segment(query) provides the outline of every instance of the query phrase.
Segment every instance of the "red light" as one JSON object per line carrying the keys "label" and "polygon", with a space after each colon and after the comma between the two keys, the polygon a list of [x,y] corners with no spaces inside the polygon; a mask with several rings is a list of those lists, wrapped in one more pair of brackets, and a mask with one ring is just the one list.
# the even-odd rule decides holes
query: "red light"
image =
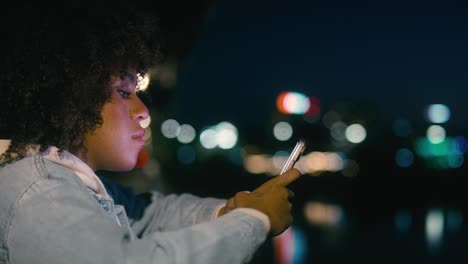
{"label": "red light", "polygon": [[145,166],[148,163],[149,159],[149,153],[144,149],[142,149],[139,153],[137,158],[137,162],[136,163],[135,168],[141,168]]}
{"label": "red light", "polygon": [[310,106],[307,112],[306,111],[306,115],[313,116],[315,116],[319,114],[320,112],[320,100],[315,97],[309,97]]}

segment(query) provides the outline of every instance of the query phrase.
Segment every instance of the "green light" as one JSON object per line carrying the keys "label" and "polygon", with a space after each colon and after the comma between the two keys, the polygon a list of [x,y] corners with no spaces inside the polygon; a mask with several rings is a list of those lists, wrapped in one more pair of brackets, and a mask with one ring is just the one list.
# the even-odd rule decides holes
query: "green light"
{"label": "green light", "polygon": [[451,155],[456,155],[460,154],[457,148],[455,140],[452,138],[447,137],[445,140],[439,143],[435,144],[430,141],[426,138],[420,138],[416,140],[415,145],[415,149],[417,154],[422,157],[439,157]]}

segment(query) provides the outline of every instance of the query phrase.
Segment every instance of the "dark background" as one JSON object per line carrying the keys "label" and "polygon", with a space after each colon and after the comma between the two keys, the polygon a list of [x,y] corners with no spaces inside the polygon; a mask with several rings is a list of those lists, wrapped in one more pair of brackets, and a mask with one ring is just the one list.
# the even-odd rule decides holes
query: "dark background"
{"label": "dark background", "polygon": [[[160,73],[151,84],[147,98],[152,114],[152,136],[151,161],[158,166],[158,177],[152,177],[148,186],[168,192],[190,192],[201,196],[230,197],[238,191],[252,189],[268,179],[268,175],[252,175],[245,170],[240,158],[247,147],[271,155],[280,150],[291,150],[297,136],[305,136],[310,142],[307,151],[334,151],[328,130],[320,120],[328,110],[341,111],[350,122],[357,120],[366,125],[367,139],[345,153],[359,164],[358,174],[349,178],[338,172],[327,172],[315,177],[306,175],[290,186],[295,192],[293,229],[305,239],[289,241],[288,246],[303,249],[303,254],[295,253],[295,260],[279,262],[276,255],[281,249],[276,248],[279,242],[270,241],[260,250],[253,263],[467,263],[467,162],[456,168],[434,168],[429,161],[417,156],[409,168],[398,167],[395,161],[395,152],[402,147],[413,149],[416,140],[424,136],[429,123],[424,115],[424,109],[430,104],[438,103],[447,105],[451,111],[451,119],[443,126],[450,137],[467,137],[464,102],[467,97],[468,43],[468,4],[452,1],[297,1],[258,1],[236,0],[200,1],[179,0],[144,3],[158,15],[164,36],[165,60]],[[193,125],[197,131],[223,121],[229,121],[237,127],[239,134],[238,146],[232,150],[203,151],[197,139],[190,144],[196,151],[197,158],[191,164],[181,164],[177,158],[177,149],[183,145],[175,140],[162,137],[160,131],[161,122],[169,118]],[[276,98],[281,91],[295,91],[319,98],[322,109],[316,122],[308,123],[300,116],[286,115],[278,112],[275,105]],[[342,217],[339,223],[324,225],[307,221],[302,209],[311,201],[341,207]],[[436,246],[431,247],[427,238],[428,218],[432,211],[443,217],[443,232]],[[279,121],[289,121],[295,128],[295,135],[285,143],[275,140],[271,133],[272,125]],[[392,129],[396,119],[405,119],[413,125],[408,137],[397,137]],[[402,229],[398,223],[409,223]]]}

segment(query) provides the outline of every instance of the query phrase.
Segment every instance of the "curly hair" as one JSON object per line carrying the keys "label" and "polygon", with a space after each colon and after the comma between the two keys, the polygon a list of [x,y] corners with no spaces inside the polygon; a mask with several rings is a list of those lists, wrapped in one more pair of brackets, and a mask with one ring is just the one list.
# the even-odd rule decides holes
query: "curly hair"
{"label": "curly hair", "polygon": [[114,0],[111,5],[95,3],[92,6],[64,1],[61,6],[47,6],[39,0],[39,4],[27,4],[4,10],[2,17],[2,35],[5,42],[1,52],[3,60],[0,73],[0,138],[8,138],[12,140],[9,148],[0,158],[9,161],[25,157],[29,145],[39,145],[41,153],[51,145],[72,152],[84,149],[84,138],[87,133],[93,130],[103,123],[100,113],[103,106],[110,98],[109,84],[111,75],[116,74],[123,76],[129,69],[133,69],[142,76],[160,62],[160,37],[157,18],[152,14],[132,6],[121,4]]}

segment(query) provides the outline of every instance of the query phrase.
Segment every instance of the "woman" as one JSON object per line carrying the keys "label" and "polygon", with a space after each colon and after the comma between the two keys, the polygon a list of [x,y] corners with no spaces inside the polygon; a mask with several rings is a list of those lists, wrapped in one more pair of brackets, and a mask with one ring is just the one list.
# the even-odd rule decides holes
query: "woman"
{"label": "woman", "polygon": [[[106,188],[94,172],[98,170],[127,171],[134,167],[143,144],[144,131],[139,123],[149,116],[148,110],[136,94],[139,75],[143,75],[158,62],[158,36],[154,20],[150,17],[114,2],[111,12],[108,5],[79,7],[69,4],[58,12],[56,6],[48,8],[31,5],[9,10],[2,19],[14,27],[4,28],[3,36],[9,37],[3,56],[5,60],[1,74],[2,89],[0,123],[1,138],[7,138],[1,158],[0,179],[0,263],[240,263],[247,262],[268,235],[275,236],[284,231],[291,223],[290,205],[286,186],[301,175],[297,170],[292,170],[268,182],[251,192],[240,192],[227,201],[213,198],[199,198],[188,194],[167,196],[154,192],[147,196],[136,196],[115,185]],[[128,213],[131,206],[139,203],[145,205],[140,214]],[[119,202],[124,193],[127,209]],[[19,11],[23,19],[17,17]]]}

